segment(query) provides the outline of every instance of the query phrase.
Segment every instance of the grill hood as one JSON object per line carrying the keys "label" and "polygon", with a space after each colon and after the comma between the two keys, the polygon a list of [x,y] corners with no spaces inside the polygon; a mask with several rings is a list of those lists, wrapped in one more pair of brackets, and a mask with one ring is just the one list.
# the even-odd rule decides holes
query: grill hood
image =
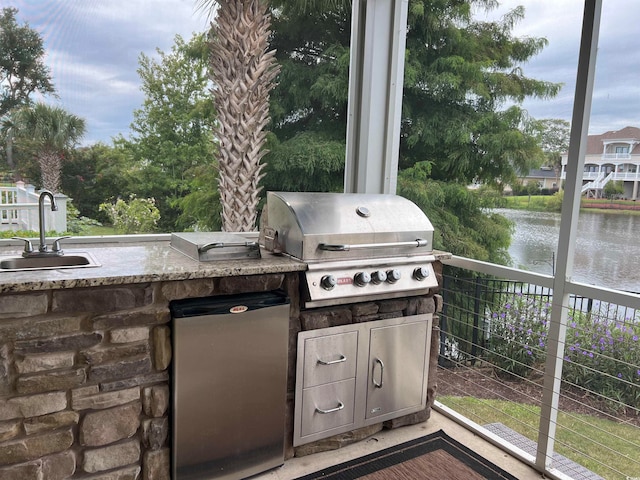
{"label": "grill hood", "polygon": [[267,192],[266,224],[261,231],[262,241],[266,249],[280,251],[307,262],[366,259],[394,256],[421,255],[432,253],[433,227],[428,218],[414,203],[400,196],[389,194],[364,194],[285,192]]}

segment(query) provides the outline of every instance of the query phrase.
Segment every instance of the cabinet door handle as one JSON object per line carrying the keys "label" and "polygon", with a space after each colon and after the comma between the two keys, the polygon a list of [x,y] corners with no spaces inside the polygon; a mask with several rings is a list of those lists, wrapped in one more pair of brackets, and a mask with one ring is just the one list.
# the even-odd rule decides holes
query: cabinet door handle
{"label": "cabinet door handle", "polygon": [[324,414],[328,414],[336,412],[341,410],[344,409],[344,405],[342,402],[338,401],[338,406],[333,408],[324,410],[317,407],[315,409],[317,413]]}
{"label": "cabinet door handle", "polygon": [[[378,388],[382,388],[383,384],[384,364],[379,358],[374,359],[374,363],[372,371],[372,381],[375,387]],[[380,364],[380,378],[379,382],[376,381],[375,376],[375,372],[376,364]]]}
{"label": "cabinet door handle", "polygon": [[343,355],[339,355],[339,358],[335,360],[327,361],[321,360],[319,357],[317,360],[317,364],[324,365],[332,365],[334,364],[346,362],[347,358]]}

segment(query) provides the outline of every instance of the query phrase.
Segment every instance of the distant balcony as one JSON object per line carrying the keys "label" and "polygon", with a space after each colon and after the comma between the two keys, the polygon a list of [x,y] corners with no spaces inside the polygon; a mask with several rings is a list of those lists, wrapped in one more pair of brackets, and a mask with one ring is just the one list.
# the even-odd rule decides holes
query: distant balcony
{"label": "distant balcony", "polygon": [[627,160],[631,159],[631,154],[627,152],[628,153],[606,153],[602,155],[602,160],[604,161],[621,160]]}
{"label": "distant balcony", "polygon": [[[565,288],[570,295],[565,332],[551,327],[554,306],[552,277],[453,256],[452,260],[445,260],[443,296],[444,304],[440,317],[441,343],[438,389],[439,410],[476,430],[479,435],[502,447],[505,451],[545,472],[550,478],[573,479],[599,478],[612,479],[640,478],[640,345],[640,295],[570,282]],[[548,396],[558,378],[562,378],[557,403]],[[550,358],[551,346],[557,342],[564,353]]]}
{"label": "distant balcony", "polygon": [[[619,181],[640,181],[640,170],[635,172],[614,172],[610,180]],[[593,172],[583,172],[582,179],[584,181],[594,181],[604,177],[610,173]],[[560,178],[564,180],[566,177],[566,173],[564,170],[561,174]]]}

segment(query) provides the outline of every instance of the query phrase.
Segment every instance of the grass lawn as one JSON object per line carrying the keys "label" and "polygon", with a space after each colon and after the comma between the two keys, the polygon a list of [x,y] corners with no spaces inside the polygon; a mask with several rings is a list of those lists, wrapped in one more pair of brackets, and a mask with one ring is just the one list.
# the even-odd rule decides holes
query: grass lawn
{"label": "grass lawn", "polygon": [[[589,205],[588,211],[636,215],[640,214],[639,206],[640,208],[640,202],[636,202],[629,200],[590,199],[582,198],[581,205]],[[538,211],[555,211],[549,204],[555,202],[554,196],[542,195],[525,195],[521,196],[508,196],[502,197],[504,208]],[[597,207],[602,205],[602,209]]]}
{"label": "grass lawn", "polygon": [[[555,446],[555,451],[607,479],[622,479],[640,477],[640,440],[637,427],[583,414],[560,412],[558,416],[558,425]],[[536,442],[540,414],[540,408],[536,406],[499,400],[492,400],[467,397],[442,396],[437,399],[443,404],[459,412],[480,425],[499,422]],[[607,466],[614,468],[623,474],[612,472]],[[579,452],[589,452],[587,457]]]}

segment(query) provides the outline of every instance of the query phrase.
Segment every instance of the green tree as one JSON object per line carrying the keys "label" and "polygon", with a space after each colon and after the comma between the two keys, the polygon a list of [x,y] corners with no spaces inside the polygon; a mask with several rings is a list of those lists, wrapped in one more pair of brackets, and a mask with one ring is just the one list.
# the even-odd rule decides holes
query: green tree
{"label": "green tree", "polygon": [[511,239],[512,223],[504,217],[484,208],[484,199],[475,191],[469,189],[458,183],[431,179],[431,165],[427,162],[419,162],[415,165],[400,172],[398,179],[398,194],[413,201],[428,215],[435,228],[434,248],[453,252],[457,255],[500,264],[508,264],[510,260],[508,250]]}
{"label": "green tree", "polygon": [[554,170],[556,177],[556,185],[559,185],[560,175],[562,168],[561,160],[562,158],[562,153],[567,151],[569,147],[570,135],[570,122],[560,119],[542,119],[533,122],[532,129],[538,137],[541,148],[545,156],[545,164]]}
{"label": "green tree", "polygon": [[497,3],[490,0],[469,0],[452,3],[444,0],[410,1],[403,109],[403,126],[401,148],[401,166],[409,166],[418,161],[433,161],[432,177],[469,184],[474,178],[485,183],[510,182],[520,173],[526,173],[540,153],[536,137],[530,134],[530,120],[525,111],[516,105],[503,109],[507,103],[523,101],[526,97],[549,98],[558,93],[560,85],[531,79],[525,76],[520,66],[541,51],[548,42],[542,38],[514,38],[511,33],[514,25],[524,17],[524,7],[516,7],[497,21],[481,21],[473,18],[473,11],[493,8]]}
{"label": "green tree", "polygon": [[[433,162],[432,178],[469,183],[474,179],[488,183],[509,182],[541,160],[542,156],[536,136],[531,133],[531,120],[518,105],[502,109],[506,104],[521,101],[528,97],[550,98],[558,92],[559,85],[527,78],[519,67],[546,46],[546,40],[537,38],[512,38],[511,31],[516,22],[523,18],[524,10],[518,6],[498,22],[476,21],[471,13],[477,8],[491,8],[496,2],[485,0],[467,0],[453,3],[441,0],[411,0],[409,8],[400,158],[401,169],[420,161]],[[345,141],[350,31],[350,10],[342,8],[321,12],[302,12],[287,0],[274,11],[274,45],[282,70],[272,105],[276,134],[281,143],[302,132],[321,131],[325,140]]]}
{"label": "green tree", "polygon": [[[525,13],[519,6],[497,21],[482,21],[473,17],[472,12],[493,8],[497,3],[491,0],[410,0],[409,7],[400,149],[399,193],[418,199],[426,185],[437,198],[444,199],[435,210],[429,209],[425,198],[419,201],[441,234],[441,248],[472,257],[505,262],[509,236],[508,223],[480,208],[465,186],[475,179],[489,185],[511,183],[533,166],[542,162],[543,154],[533,127],[533,121],[519,105],[526,97],[551,98],[558,92],[560,85],[526,78],[520,66],[541,51],[547,43],[543,38],[514,38],[511,31]],[[273,131],[277,139],[270,143],[271,152],[267,156],[267,185],[285,184],[294,190],[341,189],[344,163],[337,160],[336,153],[345,149],[351,10],[343,5],[319,10],[301,10],[294,1],[284,0],[274,4],[273,45],[282,68],[278,85],[272,96]],[[408,181],[403,171],[418,165],[429,165],[428,180]]]}
{"label": "green tree", "polygon": [[130,160],[123,149],[117,149],[102,143],[98,143],[90,146],[78,148],[72,151],[69,157],[64,163],[62,173],[62,191],[72,199],[80,215],[106,222],[110,220],[105,213],[99,210],[99,205],[106,202],[113,202],[119,197],[128,198],[131,194],[136,183],[134,178],[131,174]]}
{"label": "green tree", "polygon": [[[196,34],[187,44],[178,34],[169,54],[158,50],[159,59],[153,59],[144,54],[139,57],[139,72],[145,97],[142,107],[134,112],[134,120],[131,125],[132,137],[127,140],[121,137],[116,139],[115,146],[131,159],[131,174],[137,182],[133,190],[139,197],[154,198],[161,215],[158,228],[163,231],[181,230],[192,226],[199,221],[192,215],[181,215],[182,200],[191,192],[197,169],[205,164],[210,169],[217,169],[213,160],[212,128],[214,113],[207,89],[209,85],[207,70],[208,51],[204,34]],[[179,220],[193,222],[189,224],[179,224]]]}
{"label": "green tree", "polygon": [[43,103],[37,103],[31,107],[24,107],[14,112],[12,116],[15,132],[14,138],[17,145],[34,154],[40,168],[42,187],[53,192],[60,192],[60,181],[63,162],[69,152],[83,136],[86,130],[85,121],[81,118],[67,112],[62,108],[48,105]]}
{"label": "green tree", "polygon": [[268,145],[270,151],[265,158],[267,166],[264,184],[267,189],[280,189],[304,191],[337,191],[343,188],[344,163],[347,114],[350,29],[350,5],[346,2],[338,2],[333,6],[324,5],[332,2],[307,2],[306,7],[298,2],[274,2],[272,47],[276,50],[281,72],[271,98],[272,130],[274,134]]}
{"label": "green tree", "polygon": [[14,168],[12,144],[14,126],[9,117],[11,111],[29,103],[30,97],[35,91],[42,94],[54,94],[55,90],[49,69],[44,63],[45,51],[43,41],[38,32],[30,28],[28,24],[18,25],[16,18],[18,10],[12,7],[5,7],[0,12],[0,119],[2,123],[2,131],[5,142],[5,149],[7,162],[10,168]]}

